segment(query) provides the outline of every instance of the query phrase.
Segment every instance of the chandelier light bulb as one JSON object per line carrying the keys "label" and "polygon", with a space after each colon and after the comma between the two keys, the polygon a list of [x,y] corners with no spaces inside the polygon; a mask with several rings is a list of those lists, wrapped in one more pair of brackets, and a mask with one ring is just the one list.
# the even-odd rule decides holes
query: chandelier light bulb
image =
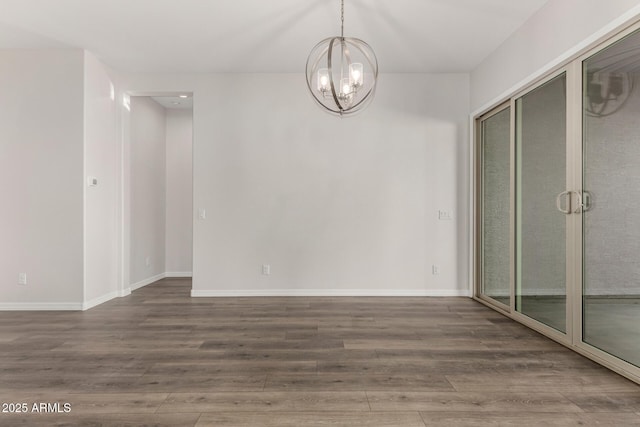
{"label": "chandelier light bulb", "polygon": [[347,94],[351,93],[351,87],[349,79],[346,78],[341,80],[341,85],[342,91],[340,92],[344,95],[349,95]]}
{"label": "chandelier light bulb", "polygon": [[363,82],[363,64],[359,63],[354,63],[349,66],[349,72],[351,83],[354,87],[358,87],[362,86]]}
{"label": "chandelier light bulb", "polygon": [[329,74],[328,69],[324,68],[323,68],[319,70],[318,69],[318,74],[317,78],[318,86],[317,84],[318,91],[319,91],[323,94],[327,93],[330,89],[330,85]]}

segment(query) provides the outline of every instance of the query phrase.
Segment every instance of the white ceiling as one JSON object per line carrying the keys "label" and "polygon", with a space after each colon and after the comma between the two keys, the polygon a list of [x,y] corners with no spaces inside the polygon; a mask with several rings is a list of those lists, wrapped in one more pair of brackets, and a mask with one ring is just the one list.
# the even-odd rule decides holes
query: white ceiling
{"label": "white ceiling", "polygon": [[188,98],[181,98],[178,96],[153,96],[149,97],[165,108],[170,109],[186,109],[193,110],[193,99],[190,95]]}
{"label": "white ceiling", "polygon": [[[119,70],[151,72],[303,72],[307,56],[313,46],[322,39],[340,33],[340,0],[30,0],[0,0],[0,48],[77,47],[90,50],[105,63]],[[378,57],[381,72],[467,72],[473,69],[548,0],[345,0],[345,35],[363,39],[373,47]]]}

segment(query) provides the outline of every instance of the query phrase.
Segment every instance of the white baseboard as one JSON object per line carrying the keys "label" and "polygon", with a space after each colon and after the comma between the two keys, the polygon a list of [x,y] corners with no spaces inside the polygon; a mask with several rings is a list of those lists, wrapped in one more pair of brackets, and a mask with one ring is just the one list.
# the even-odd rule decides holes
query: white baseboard
{"label": "white baseboard", "polygon": [[119,293],[116,291],[114,291],[99,297],[93,299],[89,301],[85,301],[82,306],[82,310],[84,311],[106,302],[117,297],[118,297]]}
{"label": "white baseboard", "polygon": [[138,282],[130,285],[130,290],[133,291],[148,285],[152,283],[162,279],[166,277],[166,273],[160,273],[160,274],[148,278]]}
{"label": "white baseboard", "polygon": [[[191,289],[191,297],[266,297],[270,296],[277,297],[312,297],[316,296],[323,297],[471,297],[470,291],[465,289],[452,290],[448,289],[406,289],[402,290],[392,289],[261,289],[239,290],[195,290]],[[115,291],[83,303],[0,303],[0,311],[84,311],[115,298],[130,295],[132,291],[141,288],[166,277],[191,277],[191,272],[166,272],[140,281],[120,291]]]}
{"label": "white baseboard", "polygon": [[168,272],[166,273],[162,273],[152,277],[145,279],[134,284],[131,284],[129,288],[126,288],[120,291],[115,291],[82,304],[82,310],[87,310],[110,300],[117,297],[124,297],[130,295],[133,290],[136,290],[155,282],[166,277],[192,277],[192,272]]}
{"label": "white baseboard", "polygon": [[193,275],[193,273],[191,272],[166,272],[165,275],[166,278],[191,278]]}
{"label": "white baseboard", "polygon": [[292,296],[313,297],[317,296],[326,297],[428,297],[470,297],[471,295],[468,290],[453,290],[445,289],[423,290],[409,289],[405,290],[389,289],[269,289],[247,290],[191,290],[191,297],[266,297],[270,296],[287,297]]}
{"label": "white baseboard", "polygon": [[0,303],[0,311],[78,311],[83,309],[83,303]]}

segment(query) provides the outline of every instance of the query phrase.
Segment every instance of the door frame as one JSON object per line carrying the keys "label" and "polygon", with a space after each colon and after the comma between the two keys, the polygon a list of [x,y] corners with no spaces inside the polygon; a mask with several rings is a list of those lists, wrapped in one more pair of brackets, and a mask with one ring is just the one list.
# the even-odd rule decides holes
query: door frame
{"label": "door frame", "polygon": [[[632,24],[628,22],[591,43],[519,89],[513,91],[487,109],[471,115],[472,136],[471,187],[471,225],[473,230],[471,240],[471,277],[473,281],[473,299],[497,311],[625,377],[640,384],[640,367],[634,365],[583,342],[582,314],[583,284],[583,213],[567,215],[567,310],[566,335],[515,310],[515,191],[516,164],[515,141],[516,99],[566,71],[567,121],[567,172],[567,190],[583,193],[583,146],[582,115],[583,61],[636,31],[640,30],[640,21],[637,16]],[[511,106],[511,218],[510,222],[511,244],[511,303],[508,308],[481,294],[481,202],[481,121],[507,107]]]}
{"label": "door frame", "polygon": [[[118,296],[126,296],[138,288],[132,289],[130,273],[131,267],[131,249],[132,245],[131,236],[131,186],[132,169],[131,160],[131,97],[176,97],[186,94],[192,98],[194,104],[192,110],[194,117],[196,109],[196,91],[192,89],[182,91],[168,90],[153,90],[149,91],[131,90],[123,90],[120,98],[122,102],[119,107],[120,111],[119,120],[120,156],[119,211],[119,273]],[[193,149],[196,132],[192,132],[192,158],[191,181],[194,182],[194,171],[193,162],[195,150]],[[195,224],[192,222],[191,231],[193,241]],[[194,188],[192,184],[192,210],[194,203]],[[193,276],[193,254],[191,270]],[[162,277],[167,277],[165,272]],[[192,243],[192,252],[194,248]]]}
{"label": "door frame", "polygon": [[[473,295],[477,298],[499,310],[509,313],[513,304],[513,293],[512,289],[513,277],[512,259],[509,263],[510,267],[509,290],[510,288],[510,301],[509,305],[504,304],[488,296],[483,293],[483,270],[484,248],[482,237],[484,232],[483,223],[483,215],[484,187],[482,166],[484,160],[483,156],[484,140],[483,129],[482,125],[484,121],[507,109],[512,107],[511,101],[507,101],[474,119],[474,125],[475,141],[473,154],[474,160],[475,189],[474,206],[475,235],[474,244],[474,279],[475,283]],[[511,131],[511,123],[513,119],[513,110],[510,110],[509,148],[510,150],[510,169],[512,169],[513,141],[513,134]],[[510,221],[509,226],[510,234],[513,227],[512,203],[513,185],[513,180],[510,178]],[[509,252],[513,254],[513,240],[510,236],[510,245]],[[510,170],[510,177],[512,176],[514,170]]]}
{"label": "door frame", "polygon": [[[574,274],[576,279],[573,321],[575,325],[572,346],[577,352],[640,384],[640,368],[608,353],[583,341],[583,305],[584,291],[583,262],[579,262],[575,266]],[[621,31],[592,47],[580,55],[572,62],[576,75],[574,90],[578,93],[572,101],[576,107],[577,114],[574,133],[576,137],[574,152],[576,168],[574,178],[580,193],[584,195],[583,178],[584,159],[583,154],[584,147],[583,122],[583,103],[582,92],[584,85],[583,64],[586,60],[635,32],[640,31],[640,21],[627,27]],[[584,241],[583,237],[584,217],[581,212],[577,217],[574,225],[576,240],[576,255],[583,261]]]}

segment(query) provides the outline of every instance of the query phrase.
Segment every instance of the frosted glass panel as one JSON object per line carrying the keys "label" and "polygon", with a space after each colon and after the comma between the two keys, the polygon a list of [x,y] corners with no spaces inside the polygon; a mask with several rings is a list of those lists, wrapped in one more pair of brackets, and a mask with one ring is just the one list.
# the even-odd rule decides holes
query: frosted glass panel
{"label": "frosted glass panel", "polygon": [[482,290],[482,294],[509,306],[510,299],[510,159],[510,107],[482,121],[482,222]]}
{"label": "frosted glass panel", "polygon": [[516,310],[562,332],[566,332],[566,216],[556,208],[556,196],[566,190],[566,92],[565,75],[562,75],[516,100],[516,169],[517,173],[516,226],[517,261],[516,270]]}
{"label": "frosted glass panel", "polygon": [[583,323],[583,341],[640,367],[640,96],[638,88],[640,81],[640,34],[635,33],[585,61],[583,65],[584,96],[583,165],[583,187],[589,205],[583,215]]}

